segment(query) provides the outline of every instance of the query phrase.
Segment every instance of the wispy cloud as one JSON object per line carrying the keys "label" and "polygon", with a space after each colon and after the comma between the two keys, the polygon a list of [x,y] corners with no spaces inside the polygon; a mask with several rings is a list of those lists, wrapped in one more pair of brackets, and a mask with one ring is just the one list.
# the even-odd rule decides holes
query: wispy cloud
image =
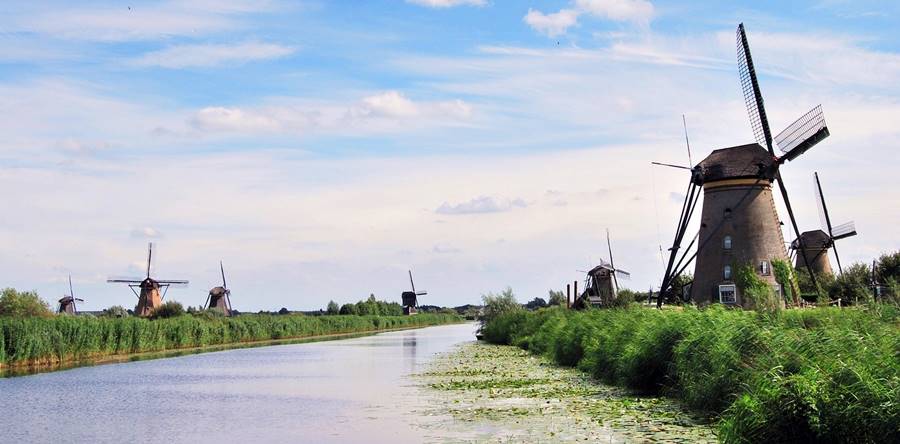
{"label": "wispy cloud", "polygon": [[648,26],[655,13],[654,5],[646,0],[575,0],[570,8],[564,8],[555,13],[545,13],[530,8],[523,21],[535,30],[550,37],[555,37],[566,33],[569,28],[577,25],[580,15],[587,15],[617,22],[627,22],[644,27]]}
{"label": "wispy cloud", "polygon": [[509,199],[497,198],[489,196],[482,196],[471,199],[470,201],[453,204],[445,202],[434,211],[438,214],[452,215],[475,214],[494,213],[510,211],[515,208],[526,208],[528,205],[523,199],[519,198]]}
{"label": "wispy cloud", "polygon": [[523,21],[537,31],[550,37],[554,37],[565,33],[568,29],[577,23],[578,12],[571,9],[563,9],[555,13],[545,14],[536,10],[530,9],[523,19]]}
{"label": "wispy cloud", "polygon": [[227,65],[243,64],[252,61],[277,59],[293,54],[297,48],[271,43],[249,42],[234,44],[212,44],[178,45],[147,53],[131,62],[136,66],[156,66],[175,69],[193,67],[213,67]]}

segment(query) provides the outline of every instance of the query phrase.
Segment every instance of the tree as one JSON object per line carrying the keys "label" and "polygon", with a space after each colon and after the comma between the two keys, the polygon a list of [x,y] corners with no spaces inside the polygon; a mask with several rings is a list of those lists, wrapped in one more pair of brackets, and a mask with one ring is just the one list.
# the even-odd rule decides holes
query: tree
{"label": "tree", "polygon": [[840,299],[843,305],[868,301],[872,298],[870,286],[871,273],[869,265],[864,263],[855,263],[845,268],[842,273],[832,281],[828,282],[828,293],[831,299]]}
{"label": "tree", "polygon": [[12,288],[4,288],[0,294],[0,316],[28,317],[37,316],[51,316],[52,314],[48,304],[38,296],[37,292],[31,291],[19,292]]}
{"label": "tree", "polygon": [[129,314],[125,308],[119,305],[115,305],[103,310],[102,316],[106,317],[119,318],[129,317]]}
{"label": "tree", "polygon": [[176,301],[168,301],[153,310],[150,314],[149,318],[152,319],[168,318],[177,317],[183,315],[185,312],[183,305]]}
{"label": "tree", "polygon": [[484,307],[481,319],[483,326],[497,317],[505,313],[520,310],[522,310],[522,306],[517,302],[511,288],[507,287],[504,291],[499,294],[495,294],[490,292],[482,296]]}
{"label": "tree", "polygon": [[349,303],[342,305],[339,311],[340,315],[357,315],[358,313],[356,306],[357,305],[350,303]]}
{"label": "tree", "polygon": [[877,262],[876,271],[876,278],[880,283],[884,284],[891,280],[900,281],[900,251],[882,255]]}
{"label": "tree", "polygon": [[290,312],[287,308],[283,307],[278,311],[279,316],[280,315],[286,315],[290,313]]}
{"label": "tree", "polygon": [[547,303],[543,298],[537,297],[536,298],[526,304],[526,308],[530,310],[534,310],[540,308],[547,307]]}
{"label": "tree", "polygon": [[340,312],[340,308],[338,304],[334,301],[332,300],[327,304],[327,308],[326,311],[327,315],[338,315]]}
{"label": "tree", "polygon": [[567,303],[565,293],[560,290],[557,291],[553,290],[549,290],[549,295],[548,305],[555,305],[559,306],[563,305]]}

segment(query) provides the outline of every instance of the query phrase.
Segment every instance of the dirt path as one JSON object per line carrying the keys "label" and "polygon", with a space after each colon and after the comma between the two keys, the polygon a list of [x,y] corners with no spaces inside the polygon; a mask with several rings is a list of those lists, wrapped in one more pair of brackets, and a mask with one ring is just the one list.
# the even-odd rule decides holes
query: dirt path
{"label": "dirt path", "polygon": [[684,411],[671,399],[651,397],[637,397],[624,390],[598,383],[576,369],[564,368],[515,347],[490,345],[482,343],[467,343],[433,361],[427,372],[416,376],[426,395],[427,409],[421,413],[442,419],[423,426],[426,441],[459,442],[553,442],[583,441],[609,443],[634,442],[717,442],[712,428]]}

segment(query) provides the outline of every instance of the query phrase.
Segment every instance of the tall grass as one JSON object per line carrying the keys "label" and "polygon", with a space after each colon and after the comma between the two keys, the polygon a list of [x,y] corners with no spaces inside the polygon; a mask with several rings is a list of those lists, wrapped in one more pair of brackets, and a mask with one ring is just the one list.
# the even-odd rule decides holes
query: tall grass
{"label": "tall grass", "polygon": [[560,364],[578,367],[604,381],[649,393],[662,393],[679,398],[688,406],[718,418],[720,439],[727,442],[900,442],[900,313],[894,306],[872,306],[847,309],[825,308],[761,313],[712,307],[704,310],[651,310],[634,307],[623,309],[575,311],[554,308],[533,312],[519,312],[502,315],[484,327],[485,338],[496,343],[513,344],[550,357]]}
{"label": "tall grass", "polygon": [[22,318],[0,317],[0,363],[7,365],[19,365],[63,362],[114,355],[172,350],[182,348],[265,340],[296,338],[328,334],[362,332],[385,329],[443,324],[462,320],[459,316],[439,314],[421,314],[414,316],[324,316],[308,317],[300,315],[277,316],[273,315],[244,315],[232,318],[196,316],[186,315],[172,318],[151,320],[133,317],[127,318],[98,318],[63,316],[47,318]]}

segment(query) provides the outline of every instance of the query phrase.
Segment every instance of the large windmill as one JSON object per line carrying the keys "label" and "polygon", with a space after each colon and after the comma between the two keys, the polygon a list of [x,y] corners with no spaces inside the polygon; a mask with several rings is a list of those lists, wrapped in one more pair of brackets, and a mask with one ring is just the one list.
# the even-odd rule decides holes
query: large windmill
{"label": "large windmill", "polygon": [[[691,170],[691,177],[679,220],[657,303],[661,305],[664,299],[669,299],[673,281],[696,259],[694,281],[691,287],[691,297],[701,305],[716,301],[728,304],[746,305],[749,301],[745,300],[736,288],[734,267],[746,264],[752,265],[761,279],[781,292],[770,265],[773,259],[788,260],[779,219],[772,194],[772,182],[777,182],[795,234],[798,238],[799,251],[813,279],[815,275],[805,257],[807,253],[800,235],[780,169],[785,162],[793,160],[830,135],[820,105],[803,115],[773,139],[743,24],[739,24],[737,31],[738,60],[740,79],[752,129],[757,142],[713,151],[709,156],[692,168],[679,167]],[[698,237],[683,251],[679,251],[700,196],[702,186],[704,199]],[[780,156],[774,152],[776,142],[781,152]],[[695,241],[698,248],[689,256]]]}
{"label": "large windmill", "polygon": [[417,296],[427,295],[427,292],[418,292],[416,291],[411,270],[409,270],[409,275],[412,291],[406,291],[402,292],[401,296],[404,314],[411,315],[418,313],[416,309],[418,305],[417,300]]}
{"label": "large windmill", "polygon": [[74,292],[72,284],[71,275],[69,275],[68,280],[70,290],[68,295],[64,295],[63,298],[59,299],[59,305],[56,313],[63,314],[68,314],[77,315],[78,311],[77,312],[76,302],[84,302],[81,298],[76,298]]}
{"label": "large windmill", "polygon": [[[808,264],[816,275],[833,274],[828,257],[829,249],[833,250],[839,270],[842,274],[842,268],[835,241],[856,235],[855,223],[852,221],[835,226],[832,223],[826,204],[817,172],[814,173],[816,199],[821,225],[821,229],[803,232],[798,239],[794,240],[791,244],[792,253],[796,254],[796,269],[806,268]],[[801,241],[806,254],[799,254],[801,246]]]}
{"label": "large windmill", "polygon": [[612,305],[616,298],[619,290],[618,278],[630,279],[630,272],[615,268],[609,232],[607,228],[607,241],[610,261],[607,263],[601,259],[600,264],[586,272],[585,285],[585,289],[575,306],[579,308],[584,308],[589,305],[594,306],[607,307]]}
{"label": "large windmill", "polygon": [[222,285],[220,286],[213,287],[209,292],[208,298],[204,304],[204,309],[217,310],[222,312],[226,316],[231,316],[232,312],[232,306],[230,300],[230,294],[231,290],[227,288],[227,284],[224,272],[224,268],[222,263],[220,260],[220,268],[222,280]]}
{"label": "large windmill", "polygon": [[[151,277],[151,269],[153,249],[153,243],[148,243],[148,252],[147,273],[145,279],[108,279],[107,283],[126,283],[133,292],[138,298],[138,303],[135,309],[136,316],[147,316],[151,314],[153,310],[160,306],[170,286],[186,286],[189,282],[186,280],[159,280]],[[140,289],[139,294],[137,289]]]}

